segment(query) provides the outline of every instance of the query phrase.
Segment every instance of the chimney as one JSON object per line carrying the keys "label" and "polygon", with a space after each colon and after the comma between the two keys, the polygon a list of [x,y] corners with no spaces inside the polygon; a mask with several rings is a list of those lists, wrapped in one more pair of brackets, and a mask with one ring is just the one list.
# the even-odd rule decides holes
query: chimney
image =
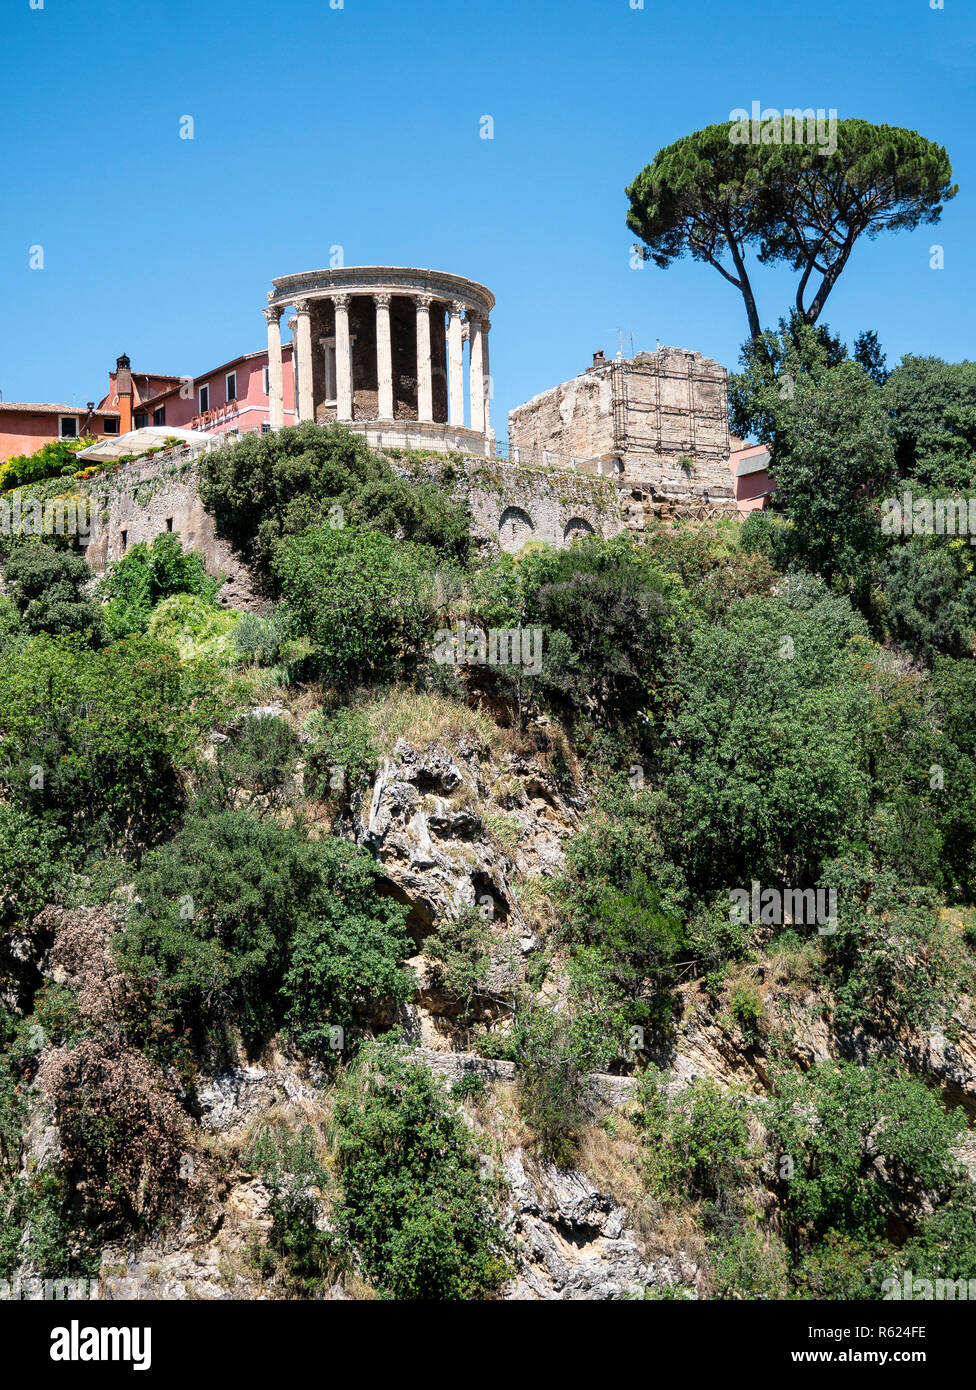
{"label": "chimney", "polygon": [[606,365],[605,353],[602,349],[593,354],[593,359],[592,366],[586,370],[590,371],[596,370]]}
{"label": "chimney", "polygon": [[132,427],[132,395],[133,391],[130,359],[124,354],[117,358],[116,371],[116,392],[120,414],[120,434],[128,433]]}

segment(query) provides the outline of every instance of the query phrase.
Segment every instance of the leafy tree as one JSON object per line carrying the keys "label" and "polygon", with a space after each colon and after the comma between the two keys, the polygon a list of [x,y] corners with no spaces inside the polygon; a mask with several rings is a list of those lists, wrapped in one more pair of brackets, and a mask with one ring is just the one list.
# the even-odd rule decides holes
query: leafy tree
{"label": "leafy tree", "polygon": [[823,143],[784,142],[781,124],[764,121],[758,143],[737,121],[709,126],[662,148],[626,190],[630,205],[626,223],[645,243],[645,252],[662,270],[685,254],[711,265],[742,294],[752,340],[761,337],[761,320],[746,262],[748,250],[754,248],[761,264],[787,263],[798,274],[795,308],[808,322],[815,324],[858,239],[938,221],[944,204],[957,193],[946,151],[912,131],[855,120],[838,121],[833,152]]}
{"label": "leafy tree", "polygon": [[938,808],[937,817],[942,846],[941,855],[946,890],[956,899],[971,903],[976,902],[976,665],[971,658],[956,660],[942,656],[936,660],[932,674],[931,691],[944,742],[935,756],[922,765],[931,780],[934,768],[936,785],[931,798]]}
{"label": "leafy tree", "polygon": [[[735,523],[731,536],[725,527],[653,525],[644,531],[642,550],[663,576],[679,578],[683,593],[671,585],[669,595],[673,608],[683,616],[687,613],[696,621],[716,621],[740,598],[770,595],[777,578],[768,554],[741,544],[746,528]],[[767,518],[769,513],[756,511],[748,514],[747,522],[753,518]]]}
{"label": "leafy tree", "polygon": [[[900,1270],[910,1270],[914,1277],[959,1281],[976,1279],[976,1195],[969,1181],[959,1185],[939,1208],[922,1219],[916,1232],[900,1250],[897,1263]],[[890,1275],[895,1271],[889,1268],[886,1272]]]}
{"label": "leafy tree", "polygon": [[92,571],[80,556],[41,542],[32,542],[15,547],[4,564],[4,577],[9,595],[18,610],[25,629],[31,634],[43,632],[64,636],[76,632],[97,645],[104,636],[102,618],[97,604],[84,596],[84,586],[93,578]]}
{"label": "leafy tree", "polygon": [[955,539],[936,536],[913,536],[902,541],[890,543],[877,577],[881,596],[881,618],[888,636],[901,643],[920,661],[930,665],[938,655],[962,657],[972,652],[976,628],[976,581],[972,553],[965,537]]}
{"label": "leafy tree", "polygon": [[857,335],[851,355],[853,360],[858,363],[876,385],[883,387],[891,374],[886,368],[886,357],[880,345],[877,333],[872,330],[866,330]]}
{"label": "leafy tree", "polygon": [[629,1030],[635,1026],[663,1026],[669,1015],[669,994],[678,977],[676,966],[686,942],[683,924],[673,915],[662,910],[657,893],[642,875],[634,873],[622,886],[598,880],[576,881],[568,895],[565,935],[573,945],[569,974],[583,1014],[598,1037],[605,1064],[627,1048]]}
{"label": "leafy tree", "polygon": [[509,1273],[494,1186],[480,1175],[480,1155],[466,1124],[437,1079],[423,1064],[415,1062],[390,1037],[364,1047],[341,1089],[336,1104],[336,1153],[342,1192],[334,1212],[335,1229],[359,1257],[365,1272],[385,1296],[403,1300],[459,1300],[487,1298],[496,1293]]}
{"label": "leafy tree", "polygon": [[643,1077],[637,1093],[638,1109],[635,1120],[642,1139],[642,1154],[650,1187],[661,1195],[673,1198],[687,1194],[713,1203],[728,1197],[729,1193],[742,1186],[748,1170],[746,1161],[751,1157],[745,1097],[725,1091],[709,1078],[697,1079],[671,1103],[655,1075]]}
{"label": "leafy tree", "polygon": [[178,536],[162,533],[150,543],[138,543],[129,548],[123,558],[112,565],[99,585],[99,594],[106,602],[105,619],[113,637],[147,632],[154,609],[164,600],[178,594],[193,595],[209,608],[214,607],[216,595],[222,581],[208,576],[199,554],[184,550]]}
{"label": "leafy tree", "polygon": [[77,638],[57,638],[42,634],[0,664],[0,787],[13,804],[56,825],[80,845],[144,844],[178,817],[184,798],[183,774],[196,762],[198,738],[214,722],[223,703],[206,669],[185,669],[172,649],[141,635],[94,652]]}
{"label": "leafy tree", "polygon": [[397,476],[387,461],[370,451],[362,438],[338,424],[322,427],[309,423],[260,436],[249,434],[232,446],[209,453],[200,465],[200,498],[214,516],[216,529],[255,570],[259,582],[272,597],[279,591],[272,561],[280,540],[328,525],[338,530],[347,525],[379,531],[393,539],[412,541],[432,548],[441,559],[465,560],[470,547],[470,514],[466,506],[454,502],[432,482],[411,480]]}
{"label": "leafy tree", "polygon": [[885,382],[885,401],[892,414],[899,474],[938,497],[973,488],[976,483],[976,362],[947,363],[938,358],[906,355]]}
{"label": "leafy tree", "polygon": [[762,436],[772,443],[772,470],[777,482],[776,505],[789,511],[791,551],[800,564],[826,577],[841,576],[863,600],[867,594],[872,566],[881,553],[884,542],[876,500],[886,495],[894,480],[895,464],[884,394],[859,365],[842,359],[832,366],[813,330],[796,324],[767,360],[752,348],[742,355],[747,371],[735,381],[733,415],[758,423]]}
{"label": "leafy tree", "polygon": [[792,1159],[792,1175],[779,1181],[779,1198],[795,1242],[807,1227],[821,1235],[830,1230],[868,1241],[884,1236],[890,1219],[914,1208],[925,1194],[947,1196],[959,1179],[959,1166],[951,1151],[966,1123],[961,1110],[945,1111],[937,1094],[917,1079],[900,1074],[888,1064],[877,1062],[862,1067],[849,1063],[822,1062],[801,1075],[784,1076],[767,1114],[773,1152]]}
{"label": "leafy tree", "polygon": [[835,1019],[842,1029],[868,1025],[882,1032],[895,1022],[914,1031],[947,1022],[959,993],[973,985],[973,970],[941,914],[937,894],[930,888],[904,886],[900,867],[879,869],[852,858],[829,865],[823,877],[836,889],[838,900],[837,933],[825,939],[825,962],[835,982]]}
{"label": "leafy tree", "polygon": [[777,587],[777,596],[795,611],[806,615],[824,631],[836,647],[841,648],[855,637],[869,637],[868,623],[853,606],[847,596],[832,592],[824,580],[818,576],[800,571],[788,574]]}
{"label": "leafy tree", "polygon": [[286,1005],[286,1020],[300,1045],[312,1051],[332,1044],[332,1029],[337,1026],[349,1030],[376,1006],[388,1009],[404,1003],[413,994],[414,978],[401,964],[414,950],[405,926],[407,908],[377,891],[380,872],[366,851],[331,839],[316,849],[319,884],[313,912],[306,912],[292,939],[282,990]]}
{"label": "leafy tree", "polygon": [[775,600],[747,600],[734,607],[724,625],[696,631],[677,675],[675,703],[666,726],[665,791],[673,807],[661,830],[672,855],[703,890],[748,885],[754,877],[767,887],[780,882],[816,884],[819,867],[863,821],[871,789],[861,733],[868,704],[868,693],[859,687],[830,634],[806,616]]}
{"label": "leafy tree", "polygon": [[71,866],[69,847],[59,829],[48,820],[0,801],[0,935],[26,922],[64,890]]}
{"label": "leafy tree", "polygon": [[285,720],[272,714],[255,714],[243,720],[227,741],[218,745],[215,759],[205,780],[206,791],[219,808],[230,809],[243,805],[260,817],[277,811],[296,798],[294,770],[299,748],[297,736]]}
{"label": "leafy tree", "polygon": [[148,982],[157,1010],[177,1028],[218,1033],[224,1025],[239,1022],[248,1041],[255,1041],[287,1021],[303,1047],[329,1046],[332,1028],[351,1029],[373,1000],[401,1002],[410,991],[401,964],[411,950],[403,926],[404,908],[376,894],[378,872],[367,852],[337,839],[308,840],[302,830],[259,819],[248,812],[221,811],[191,815],[170,842],[147,854],[136,881],[138,906],[130,918],[120,949],[127,970]]}
{"label": "leafy tree", "polygon": [[409,542],[398,542],[380,533],[349,526],[341,529],[319,528],[283,541],[273,564],[295,629],[312,640],[316,664],[338,684],[392,673],[433,637],[433,551]]}

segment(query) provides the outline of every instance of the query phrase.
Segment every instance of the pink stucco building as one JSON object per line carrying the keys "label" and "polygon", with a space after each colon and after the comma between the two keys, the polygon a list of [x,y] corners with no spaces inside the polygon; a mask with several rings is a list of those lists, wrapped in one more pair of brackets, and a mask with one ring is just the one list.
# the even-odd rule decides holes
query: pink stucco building
{"label": "pink stucco building", "polygon": [[[152,425],[184,428],[233,436],[270,431],[270,402],[267,349],[236,357],[193,378],[181,377],[156,378],[158,389],[134,402],[131,414],[131,429]],[[286,343],[282,348],[284,410],[285,424],[295,424],[292,343]],[[112,399],[116,383],[111,374],[108,401]]]}
{"label": "pink stucco building", "polygon": [[775,491],[776,485],[768,470],[771,455],[767,445],[753,445],[731,450],[729,465],[737,511],[741,514],[754,510],[765,508],[769,496]]}

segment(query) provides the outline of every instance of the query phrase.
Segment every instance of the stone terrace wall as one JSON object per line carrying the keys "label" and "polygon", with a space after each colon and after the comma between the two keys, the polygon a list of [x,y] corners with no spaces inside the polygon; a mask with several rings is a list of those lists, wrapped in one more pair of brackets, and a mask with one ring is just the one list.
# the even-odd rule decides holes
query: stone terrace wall
{"label": "stone terrace wall", "polygon": [[[562,547],[584,532],[610,537],[623,529],[617,489],[609,479],[506,463],[499,460],[450,455],[398,457],[394,452],[388,460],[401,475],[434,481],[459,498],[467,498],[473,514],[475,534],[507,551],[517,551],[531,538]],[[96,573],[120,558],[130,546],[168,532],[179,535],[185,548],[199,552],[209,573],[228,576],[219,594],[223,605],[249,609],[257,606],[246,569],[225,542],[216,537],[213,520],[200,501],[197,485],[198,460],[185,449],[175,449],[132,462],[82,483],[91,497],[92,529],[85,556]]]}
{"label": "stone terrace wall", "polygon": [[528,540],[538,540],[559,547],[567,546],[578,535],[592,533],[607,539],[624,529],[617,489],[612,480],[577,474],[568,470],[549,470],[492,459],[450,456],[425,460],[422,465],[402,465],[394,457],[391,461],[401,472],[431,478],[457,497],[467,498],[473,514],[475,534],[509,552],[518,551]]}
{"label": "stone terrace wall", "polygon": [[200,501],[197,486],[198,459],[181,447],[123,465],[119,469],[93,476],[86,484],[91,500],[91,535],[86,548],[86,559],[95,572],[103,572],[108,564],[121,558],[128,547],[171,531],[179,536],[185,548],[199,553],[210,575],[224,574],[227,578],[219,593],[220,602],[227,607],[254,609],[256,605],[246,568],[235,556],[228,545],[215,536],[213,520]]}

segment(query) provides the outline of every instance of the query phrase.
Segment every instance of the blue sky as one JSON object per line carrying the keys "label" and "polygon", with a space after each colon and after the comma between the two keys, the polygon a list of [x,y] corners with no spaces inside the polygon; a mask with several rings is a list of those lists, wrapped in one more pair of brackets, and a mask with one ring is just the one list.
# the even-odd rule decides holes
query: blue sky
{"label": "blue sky", "polygon": [[[342,245],[346,265],[391,263],[448,269],[486,283],[497,296],[492,335],[495,427],[502,436],[508,409],[587,366],[595,349],[648,348],[660,342],[694,348],[733,367],[747,327],[740,297],[713,269],[686,260],[666,272],[630,267],[624,187],[661,146],[758,99],[764,107],[835,107],[840,115],[915,128],[947,147],[961,191],[936,227],[860,243],[823,316],[849,340],[863,327],[877,329],[892,365],[906,351],[969,358],[976,305],[976,140],[976,1],[843,0],[771,5],[705,0],[545,0],[344,0],[340,10],[325,0],[139,0],[4,1],[0,37],[3,65],[0,257],[4,333],[0,339],[0,389],[5,400],[84,400],[104,394],[108,367],[126,350],[136,369],[193,375],[265,342],[261,308],[272,276],[328,265],[330,246]],[[763,323],[772,323],[791,301],[790,276],[762,271],[755,278]],[[928,266],[932,243],[944,246],[945,270]],[[44,246],[44,270],[28,269],[32,245]],[[180,117],[194,117],[195,139],[179,139]],[[494,120],[494,140],[479,138],[481,116]]]}

